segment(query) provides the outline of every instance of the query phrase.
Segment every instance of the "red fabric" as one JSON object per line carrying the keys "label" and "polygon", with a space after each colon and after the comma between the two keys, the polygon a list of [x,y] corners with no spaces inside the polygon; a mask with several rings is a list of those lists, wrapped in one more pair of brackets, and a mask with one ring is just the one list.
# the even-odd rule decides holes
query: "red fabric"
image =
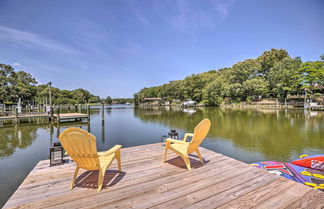
{"label": "red fabric", "polygon": [[316,156],[314,157],[308,157],[293,161],[291,163],[295,165],[311,168],[320,170],[324,170],[324,156]]}

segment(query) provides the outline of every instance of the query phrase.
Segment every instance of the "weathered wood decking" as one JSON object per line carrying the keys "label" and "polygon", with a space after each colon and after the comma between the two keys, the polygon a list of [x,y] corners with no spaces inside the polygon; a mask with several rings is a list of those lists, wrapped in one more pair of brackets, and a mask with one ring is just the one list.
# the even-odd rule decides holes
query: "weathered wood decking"
{"label": "weathered wood decking", "polygon": [[[43,113],[35,113],[31,114],[25,113],[24,114],[20,114],[16,116],[14,115],[6,116],[2,116],[0,117],[0,121],[11,120],[31,119],[43,118],[48,119],[51,117],[49,114]],[[56,121],[57,122],[61,122],[67,120],[77,120],[88,119],[89,117],[89,115],[88,114],[78,113],[62,113],[60,114],[53,114],[53,116]]]}
{"label": "weathered wood decking", "polygon": [[60,114],[55,114],[53,115],[55,119],[57,122],[61,122],[67,120],[77,120],[88,119],[88,115],[87,114],[77,113],[64,113]]}
{"label": "weathered wood decking", "polygon": [[72,176],[75,167],[73,163],[54,167],[48,167],[48,160],[40,161],[5,205],[4,208],[125,208],[184,208],[248,208],[252,207],[261,208],[324,208],[324,193],[298,183],[286,179],[209,150],[201,148],[202,154],[205,160],[205,164],[201,165],[195,155],[191,159],[192,170],[187,172],[183,160],[169,151],[168,157],[169,161],[162,164],[163,148],[160,144],[146,145],[122,149],[122,174],[116,171],[116,161],[105,174],[104,188],[100,193],[96,190],[98,172],[81,171],[77,181],[77,185],[73,190],[69,189]]}
{"label": "weathered wood decking", "polygon": [[[49,118],[49,115],[45,113],[35,113],[31,114],[25,113],[24,114],[20,114],[18,115],[18,119],[26,119],[41,118]],[[10,115],[8,116],[2,116],[1,115],[0,120],[13,120],[17,117],[14,115]]]}

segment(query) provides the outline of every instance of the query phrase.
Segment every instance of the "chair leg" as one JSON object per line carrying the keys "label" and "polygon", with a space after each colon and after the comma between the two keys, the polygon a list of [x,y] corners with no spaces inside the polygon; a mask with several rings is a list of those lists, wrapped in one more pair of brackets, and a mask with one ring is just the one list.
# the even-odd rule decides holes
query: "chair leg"
{"label": "chair leg", "polygon": [[164,157],[164,162],[166,162],[166,159],[167,151],[170,145],[171,144],[167,142],[165,146]]}
{"label": "chair leg", "polygon": [[78,172],[80,168],[77,166],[74,173],[72,181],[70,188],[72,190],[74,187],[75,181],[78,174]]}
{"label": "chair leg", "polygon": [[203,159],[200,152],[198,148],[197,148],[196,152],[199,158],[201,163],[203,164]]}
{"label": "chair leg", "polygon": [[188,170],[191,170],[190,159],[189,161],[189,156],[184,156],[183,158],[187,167]]}
{"label": "chair leg", "polygon": [[117,150],[115,154],[115,155],[118,165],[119,172],[122,172],[121,167],[121,159],[120,150]]}
{"label": "chair leg", "polygon": [[98,191],[101,191],[102,190],[102,186],[106,170],[106,168],[102,168],[99,170],[98,179]]}

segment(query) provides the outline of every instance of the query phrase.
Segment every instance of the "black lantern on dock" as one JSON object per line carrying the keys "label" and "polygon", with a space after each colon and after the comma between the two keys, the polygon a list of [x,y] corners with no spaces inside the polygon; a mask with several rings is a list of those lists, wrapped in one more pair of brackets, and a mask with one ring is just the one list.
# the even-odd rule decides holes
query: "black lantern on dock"
{"label": "black lantern on dock", "polygon": [[55,144],[51,147],[50,148],[50,166],[52,166],[59,165],[64,163],[64,158],[63,160],[64,154],[64,150],[60,143],[53,143]]}
{"label": "black lantern on dock", "polygon": [[163,135],[161,138],[161,146],[164,146],[165,144],[166,139],[169,138],[174,139],[178,139],[178,132],[176,132],[176,130],[171,129],[169,133],[167,134],[169,135]]}
{"label": "black lantern on dock", "polygon": [[176,130],[171,129],[169,133],[168,132],[168,137],[174,139],[178,139],[178,132],[177,134]]}
{"label": "black lantern on dock", "polygon": [[168,137],[166,136],[168,135],[163,135],[161,138],[161,146],[165,146],[165,142]]}

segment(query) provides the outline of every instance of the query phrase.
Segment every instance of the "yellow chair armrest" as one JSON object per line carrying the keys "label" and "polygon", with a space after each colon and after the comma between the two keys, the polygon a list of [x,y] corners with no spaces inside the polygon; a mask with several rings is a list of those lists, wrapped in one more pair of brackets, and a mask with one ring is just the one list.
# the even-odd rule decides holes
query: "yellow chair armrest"
{"label": "yellow chair armrest", "polygon": [[187,144],[187,142],[179,140],[168,138],[167,137],[166,142],[175,143]]}
{"label": "yellow chair armrest", "polygon": [[113,154],[117,151],[121,149],[123,147],[120,145],[115,145],[115,146],[108,150],[109,151],[102,152],[98,152],[98,155],[101,156],[105,156]]}
{"label": "yellow chair armrest", "polygon": [[183,141],[185,141],[186,143],[186,141],[189,136],[192,137],[195,135],[192,133],[185,133],[185,135]]}

